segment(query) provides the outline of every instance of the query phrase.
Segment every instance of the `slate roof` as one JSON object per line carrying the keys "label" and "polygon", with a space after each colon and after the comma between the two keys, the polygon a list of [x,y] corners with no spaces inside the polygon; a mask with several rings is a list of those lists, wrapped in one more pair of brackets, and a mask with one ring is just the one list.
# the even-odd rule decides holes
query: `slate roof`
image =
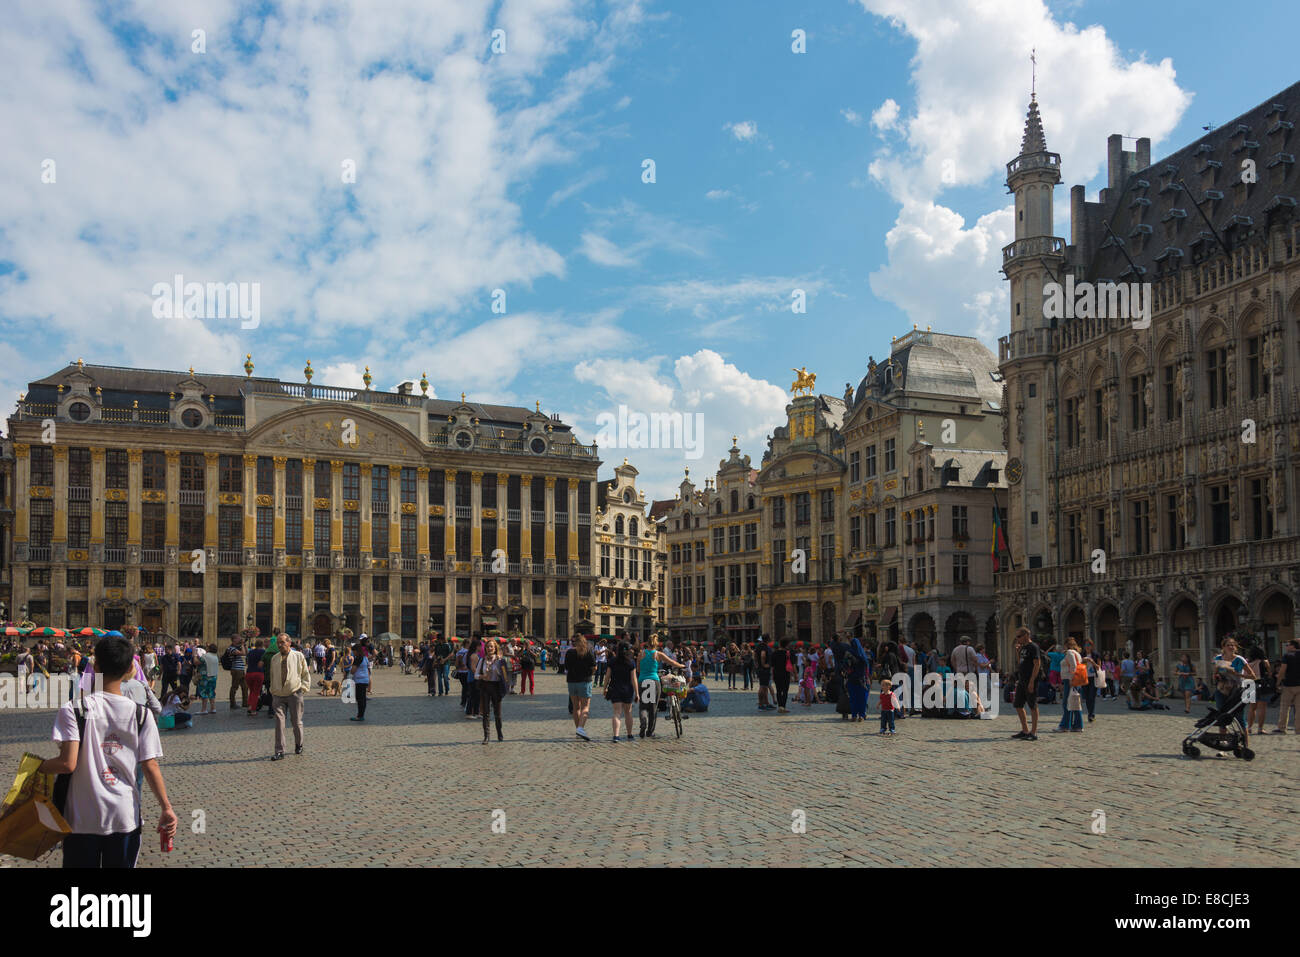
{"label": "slate roof", "polygon": [[[902,390],[915,394],[929,394],[947,398],[968,399],[981,404],[1001,402],[1001,384],[993,379],[992,374],[998,372],[998,361],[995,355],[977,339],[941,333],[912,332],[902,346],[895,349],[891,356],[895,370],[894,391]],[[887,363],[879,362],[875,371],[875,385],[880,395],[890,395],[884,391]],[[856,393],[855,405],[867,395],[871,377],[869,373],[861,382]]]}
{"label": "slate roof", "polygon": [[[1300,81],[1146,168],[1132,173],[1109,200],[1103,216],[1149,282],[1163,272],[1193,262],[1197,255],[1217,255],[1222,251],[1191,199],[1195,199],[1230,248],[1245,234],[1265,229],[1271,217],[1293,215],[1300,192],[1300,170],[1295,160],[1300,142],[1294,127],[1300,123],[1300,86]],[[1103,241],[1088,266],[1089,281],[1134,281],[1128,260],[1105,232]],[[1241,187],[1242,160],[1255,160],[1257,183]],[[1285,170],[1279,183],[1275,181],[1278,166]],[[1190,197],[1179,181],[1185,181]]]}

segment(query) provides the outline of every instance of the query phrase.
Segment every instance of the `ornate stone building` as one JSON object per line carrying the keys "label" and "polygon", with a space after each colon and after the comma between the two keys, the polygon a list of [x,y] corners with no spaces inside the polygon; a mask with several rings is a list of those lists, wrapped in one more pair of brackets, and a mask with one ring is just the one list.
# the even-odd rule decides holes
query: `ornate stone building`
{"label": "ornate stone building", "polygon": [[[1260,636],[1271,656],[1295,633],[1300,541],[1296,508],[1300,454],[1300,235],[1295,125],[1300,119],[1299,83],[1152,164],[1146,138],[1128,152],[1120,135],[1109,137],[1107,185],[1096,202],[1087,202],[1082,185],[1071,191],[1071,242],[1053,234],[1053,190],[1060,181],[1060,156],[1048,151],[1036,100],[1030,102],[1020,155],[1007,166],[1007,186],[1015,194],[1016,240],[1004,249],[1004,272],[1010,284],[1010,334],[1000,341],[1000,361],[1012,414],[1006,437],[1010,491],[1008,533],[1014,568],[997,576],[1004,656],[1011,631],[1021,623],[1059,640],[1069,635],[1092,638],[1100,648],[1156,650],[1158,670],[1166,676],[1184,651],[1202,668],[1222,634],[1239,630]],[[1061,310],[1044,308],[1057,287],[1084,294]],[[1110,291],[1103,311],[1102,283],[1136,284],[1126,302]],[[1150,313],[1133,308],[1133,293],[1150,293]]]}
{"label": "ornate stone building", "polygon": [[856,392],[846,392],[847,411],[843,419],[848,573],[845,628],[873,639],[906,637],[925,646],[950,650],[963,635],[979,643],[997,638],[991,549],[994,508],[1006,506],[1000,376],[994,355],[974,338],[915,330],[893,341],[887,361],[877,364],[873,357]]}
{"label": "ornate stone building", "polygon": [[614,481],[598,484],[597,509],[594,522],[592,552],[597,562],[596,594],[592,618],[598,634],[613,635],[623,631],[644,638],[652,631],[656,618],[655,596],[657,579],[656,554],[659,530],[645,515],[647,501],[636,485],[638,471],[625,460],[616,468]]}
{"label": "ornate stone building", "polygon": [[670,636],[675,640],[710,641],[753,641],[760,632],[760,512],[754,475],[749,456],[741,455],[734,436],[728,459],[720,460],[716,478],[705,480],[705,488],[697,491],[687,472],[673,503],[656,502],[652,512],[657,518],[667,559],[665,572],[667,596],[665,620]]}
{"label": "ornate stone building", "polygon": [[427,398],[407,382],[395,393],[363,390],[311,385],[310,362],[302,384],[254,376],[250,357],[243,377],[74,364],[34,383],[8,424],[13,444],[13,550],[11,607],[26,605],[39,623],[115,627],[129,622],[180,637],[224,638],[249,623],[299,634],[330,634],[339,626],[418,637],[427,626],[456,633],[515,628],[541,636],[565,635],[591,611],[591,518],[596,501],[597,449],[579,444],[567,425],[536,410]]}
{"label": "ornate stone building", "polygon": [[[757,482],[762,506],[763,577],[761,585],[763,631],[775,638],[820,643],[828,640],[844,619],[846,591],[843,530],[846,459],[842,426],[846,410],[846,399],[818,394],[795,394],[787,408],[787,424],[775,429],[764,455]],[[808,393],[811,389],[798,384],[792,391]]]}

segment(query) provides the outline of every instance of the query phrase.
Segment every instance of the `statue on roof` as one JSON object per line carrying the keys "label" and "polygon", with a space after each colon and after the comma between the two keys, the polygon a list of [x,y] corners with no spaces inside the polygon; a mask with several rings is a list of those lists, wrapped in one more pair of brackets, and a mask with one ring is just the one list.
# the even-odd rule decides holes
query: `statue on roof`
{"label": "statue on roof", "polygon": [[791,370],[796,373],[797,379],[790,385],[790,390],[793,395],[809,395],[813,394],[815,387],[816,374],[807,372],[806,367]]}

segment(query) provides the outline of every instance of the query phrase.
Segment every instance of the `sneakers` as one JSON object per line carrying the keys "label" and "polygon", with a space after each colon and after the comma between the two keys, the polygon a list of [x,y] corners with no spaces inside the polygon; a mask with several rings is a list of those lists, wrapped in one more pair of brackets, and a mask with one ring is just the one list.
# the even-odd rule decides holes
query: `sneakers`
{"label": "sneakers", "polygon": [[612,737],[612,743],[619,743],[621,739],[620,738],[620,737],[616,735]]}
{"label": "sneakers", "polygon": [[634,741],[634,737],[630,732],[626,737],[626,741],[630,742]]}
{"label": "sneakers", "polygon": [[582,740],[590,742],[591,739],[583,727],[578,727],[575,732],[577,737],[581,738]]}
{"label": "sneakers", "polygon": [[295,748],[295,754],[300,756],[303,752],[303,746],[298,744]]}
{"label": "sneakers", "polygon": [[1023,740],[1032,741],[1038,741],[1038,736],[1034,733],[1030,733],[1025,736]]}
{"label": "sneakers", "polygon": [[283,751],[278,751],[272,756],[271,761],[278,761],[284,759],[285,755]]}
{"label": "sneakers", "polygon": [[1025,739],[1029,737],[1029,733],[1025,731],[1022,731],[1015,733],[1011,736],[1013,740],[1018,740]]}

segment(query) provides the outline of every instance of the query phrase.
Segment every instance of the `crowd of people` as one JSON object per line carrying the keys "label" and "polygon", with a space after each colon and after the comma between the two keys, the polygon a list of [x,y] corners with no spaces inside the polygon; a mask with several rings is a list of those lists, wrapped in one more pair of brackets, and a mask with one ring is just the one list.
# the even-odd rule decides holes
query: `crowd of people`
{"label": "crowd of people", "polygon": [[[264,707],[275,722],[273,761],[285,759],[287,730],[292,730],[296,755],[304,753],[304,704],[315,680],[320,695],[339,695],[356,704],[352,721],[364,723],[377,669],[394,667],[394,649],[343,629],[334,637],[302,642],[280,630],[265,639],[252,627],[234,637],[220,655],[216,644],[147,639],[130,629],[97,640],[37,640],[31,647],[7,637],[0,649],[23,683],[61,672],[78,676],[54,723],[60,754],[41,765],[45,773],[74,775],[66,812],[76,839],[65,843],[65,864],[77,866],[132,866],[139,848],[140,783],[148,781],[162,809],[158,829],[167,838],[176,830],[157,758],[161,756],[158,731],[193,727],[196,718],[215,714],[219,672],[230,673],[229,708],[257,716]],[[565,677],[574,736],[588,743],[594,689],[611,703],[612,742],[632,741],[632,706],[636,702],[640,739],[654,739],[666,684],[684,682],[683,716],[709,713],[709,680],[756,693],[758,710],[789,714],[791,706],[833,705],[843,722],[865,722],[875,681],[880,735],[896,735],[898,721],[927,712],[915,694],[899,694],[896,677],[954,676],[955,697],[943,717],[989,717],[978,688],[998,673],[996,659],[965,637],[948,653],[901,641],[870,642],[837,633],[824,648],[786,640],[708,645],[621,634],[612,639],[577,634],[567,641],[546,643],[524,635],[450,638],[431,632],[422,643],[405,642],[396,653],[403,672],[423,675],[429,696],[451,696],[453,675],[459,687],[459,711],[482,724],[483,743],[505,740],[504,704],[511,695],[535,697],[535,673],[550,666]],[[1116,655],[1070,637],[1061,648],[1022,629],[1014,635],[1015,665],[1002,675],[1003,692],[1020,719],[1019,740],[1036,740],[1041,704],[1062,703],[1058,732],[1081,732],[1096,716],[1096,700],[1125,698],[1132,709],[1168,708],[1161,700],[1208,698],[1220,712],[1240,699],[1244,680],[1255,683],[1244,714],[1247,728],[1262,732],[1269,703],[1280,703],[1276,734],[1300,719],[1300,641],[1289,639],[1278,662],[1270,662],[1256,645],[1242,651],[1231,635],[1200,676],[1184,654],[1175,669],[1175,686],[1154,679],[1154,657],[1141,650]],[[108,770],[78,762],[78,748],[113,739],[126,749]],[[134,806],[126,807],[125,791],[134,793]]]}

